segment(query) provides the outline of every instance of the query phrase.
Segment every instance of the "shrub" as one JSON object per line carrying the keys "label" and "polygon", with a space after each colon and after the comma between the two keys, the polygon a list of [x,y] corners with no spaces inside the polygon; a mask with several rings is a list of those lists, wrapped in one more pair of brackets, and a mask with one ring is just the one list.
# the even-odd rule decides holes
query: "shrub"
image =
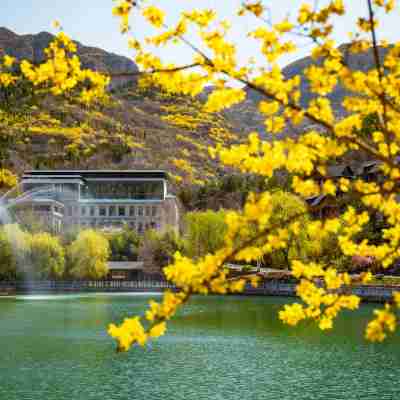
{"label": "shrub", "polygon": [[271,197],[273,211],[271,219],[271,224],[278,226],[287,220],[297,215],[304,214],[296,220],[300,223],[300,228],[298,234],[294,234],[293,232],[289,232],[286,246],[280,249],[275,251],[266,258],[263,263],[269,267],[279,269],[286,269],[290,267],[291,261],[295,259],[306,260],[313,256],[318,250],[317,244],[309,240],[307,232],[304,228],[307,224],[309,220],[305,203],[299,197],[287,192],[281,191],[276,191]]}
{"label": "shrub", "polygon": [[4,279],[12,279],[17,278],[21,275],[31,273],[28,258],[30,246],[30,235],[22,230],[20,228],[17,224],[9,224],[0,228],[0,276]]}
{"label": "shrub", "polygon": [[105,277],[108,273],[108,261],[110,254],[110,247],[107,238],[102,234],[91,229],[80,231],[77,237],[68,248],[68,254],[69,272],[72,276],[80,279],[85,278],[97,279]]}
{"label": "shrub", "polygon": [[123,230],[118,232],[107,235],[109,241],[111,254],[110,259],[113,261],[136,261],[138,256],[138,250],[140,243],[140,238],[138,234],[133,230],[129,229],[129,227],[125,227]]}
{"label": "shrub", "polygon": [[65,270],[65,252],[58,238],[47,233],[39,233],[32,235],[30,245],[30,253],[32,266],[33,270],[37,277],[42,278],[54,278],[62,276]]}
{"label": "shrub", "polygon": [[139,259],[144,262],[144,267],[146,272],[161,272],[162,268],[168,265],[172,260],[175,253],[183,250],[183,243],[174,230],[168,230],[164,233],[161,233],[154,230],[147,230],[139,249]]}
{"label": "shrub", "polygon": [[190,257],[200,257],[208,253],[213,252],[222,247],[227,227],[225,221],[225,214],[222,210],[217,212],[209,210],[204,212],[192,212],[187,214],[185,218],[185,252]]}
{"label": "shrub", "polygon": [[15,255],[12,248],[11,244],[3,228],[0,231],[0,279],[6,280],[15,278],[17,270]]}

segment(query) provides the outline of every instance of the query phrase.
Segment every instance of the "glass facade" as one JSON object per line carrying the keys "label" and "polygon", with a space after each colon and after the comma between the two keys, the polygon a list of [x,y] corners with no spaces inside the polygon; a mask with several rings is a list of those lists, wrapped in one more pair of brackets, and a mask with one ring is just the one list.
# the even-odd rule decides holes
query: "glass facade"
{"label": "glass facade", "polygon": [[[164,226],[165,214],[162,205],[165,199],[166,184],[165,177],[159,176],[155,173],[150,173],[147,177],[139,171],[135,177],[132,172],[132,179],[127,171],[121,171],[121,176],[111,171],[100,172],[87,170],[78,175],[71,171],[69,176],[65,171],[59,174],[51,171],[47,171],[41,175],[35,176],[36,172],[27,175],[23,184],[24,191],[35,189],[41,189],[44,193],[38,193],[38,197],[47,199],[56,200],[65,206],[60,212],[63,223],[68,226],[77,225],[83,227],[93,227],[97,229],[109,229],[127,226],[141,234],[151,228],[160,228]],[[47,212],[54,212],[52,208]],[[53,173],[55,178],[51,179]]]}
{"label": "glass facade", "polygon": [[43,182],[31,183],[23,183],[23,188],[24,192],[33,191],[39,191],[35,195],[36,197],[45,198],[51,198],[56,199],[61,201],[68,200],[77,199],[79,191],[79,183],[47,183]]}
{"label": "glass facade", "polygon": [[138,181],[134,182],[130,181],[125,182],[95,181],[91,181],[81,188],[81,198],[87,200],[92,200],[106,199],[113,200],[128,199],[141,200],[150,199],[159,200],[163,199],[164,191],[163,181]]}

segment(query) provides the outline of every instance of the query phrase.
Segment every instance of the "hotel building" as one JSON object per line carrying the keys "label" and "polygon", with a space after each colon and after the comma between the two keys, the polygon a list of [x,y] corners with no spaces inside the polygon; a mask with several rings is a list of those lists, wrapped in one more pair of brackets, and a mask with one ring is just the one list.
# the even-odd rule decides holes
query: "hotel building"
{"label": "hotel building", "polygon": [[33,215],[37,215],[50,226],[53,231],[59,232],[72,226],[85,227],[92,227],[98,229],[117,229],[127,225],[141,234],[151,228],[159,230],[163,230],[168,226],[178,230],[179,220],[179,213],[176,198],[168,193],[166,172],[158,170],[126,170],[122,171],[104,170],[33,170],[25,172],[22,178],[22,196],[24,208],[31,208]]}

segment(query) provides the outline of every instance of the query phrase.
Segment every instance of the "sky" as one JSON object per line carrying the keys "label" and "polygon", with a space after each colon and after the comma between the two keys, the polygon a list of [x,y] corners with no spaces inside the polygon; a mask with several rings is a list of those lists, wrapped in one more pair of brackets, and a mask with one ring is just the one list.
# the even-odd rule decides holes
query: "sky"
{"label": "sky", "polygon": [[[127,56],[133,56],[127,45],[127,37],[120,34],[119,29],[119,21],[110,13],[113,5],[113,0],[0,0],[0,25],[12,30],[18,34],[35,33],[42,31],[56,32],[51,22],[58,19],[68,35],[86,45],[99,47],[115,53]],[[234,23],[230,38],[238,44],[238,50],[239,60],[243,63],[258,52],[258,47],[246,38],[247,33],[254,28],[257,21],[252,17],[238,18],[236,12],[242,0],[155,0],[150,2],[156,4],[167,12],[167,24],[173,24],[177,19],[180,10],[198,8],[215,8],[220,15]],[[366,13],[366,0],[347,0],[348,14],[336,26],[334,38],[340,43],[348,41],[347,32],[352,28],[357,17]],[[384,38],[392,42],[400,40],[400,6],[398,5],[392,16],[382,19],[379,33],[380,38]],[[294,15],[299,6],[305,0],[267,0],[263,2],[271,8],[273,19],[277,21],[288,15]],[[191,61],[192,52],[187,46],[182,45],[164,49],[155,49],[154,52],[170,62],[183,63]],[[282,60],[283,65],[305,56],[310,52],[310,46],[302,43],[299,51]],[[133,30],[139,37],[152,33],[140,22],[137,26],[133,25]],[[320,5],[325,2],[320,0]]]}

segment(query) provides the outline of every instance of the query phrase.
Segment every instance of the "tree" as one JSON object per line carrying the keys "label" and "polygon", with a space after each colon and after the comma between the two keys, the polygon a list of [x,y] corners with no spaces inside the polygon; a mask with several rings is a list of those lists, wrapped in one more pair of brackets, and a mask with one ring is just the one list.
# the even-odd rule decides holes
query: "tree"
{"label": "tree", "polygon": [[15,256],[13,249],[9,240],[3,228],[0,231],[0,278],[3,280],[11,279],[15,279],[17,272],[17,268]]}
{"label": "tree", "polygon": [[185,253],[190,257],[197,258],[216,251],[222,247],[224,243],[224,238],[227,227],[225,221],[225,215],[224,211],[215,212],[215,211],[208,210],[203,212],[194,212],[188,213],[185,217]]}
{"label": "tree", "polygon": [[30,254],[29,254],[33,269],[36,275],[40,278],[57,278],[63,276],[65,269],[65,252],[58,238],[47,233],[37,233],[32,235],[30,242]]}
{"label": "tree", "polygon": [[150,230],[146,231],[139,248],[139,258],[144,264],[144,268],[146,272],[153,273],[151,272],[161,273],[164,267],[170,264],[173,259],[175,253],[183,250],[183,243],[176,232],[172,229],[168,229],[164,232],[159,232],[155,230]]}
{"label": "tree", "polygon": [[12,279],[31,275],[32,273],[29,259],[31,236],[30,234],[25,232],[16,224],[7,224],[0,228],[0,276],[4,279]]}
{"label": "tree", "polygon": [[140,242],[140,238],[137,233],[133,230],[126,226],[122,231],[114,232],[107,236],[109,241],[111,254],[110,259],[113,261],[136,261],[138,254],[138,249]]}
{"label": "tree", "polygon": [[301,260],[305,262],[310,261],[317,250],[316,245],[309,236],[306,229],[301,228],[306,227],[310,220],[305,202],[299,197],[287,192],[277,191],[271,197],[272,210],[271,223],[278,225],[290,218],[297,215],[304,214],[298,218],[299,228],[296,232],[290,231],[286,240],[286,245],[272,253],[264,259],[264,264],[268,267],[283,269],[289,268],[293,260]]}
{"label": "tree", "polygon": [[77,237],[68,248],[67,252],[68,256],[69,268],[69,273],[74,277],[81,279],[85,278],[92,279],[99,279],[105,277],[108,273],[108,261],[110,254],[110,248],[109,243],[105,236],[100,233],[90,229],[88,229],[80,232]]}
{"label": "tree", "polygon": [[[400,80],[399,71],[400,43],[390,46],[377,40],[377,12],[392,13],[395,4],[394,0],[366,0],[368,15],[358,19],[355,39],[343,50],[338,48],[332,37],[335,25],[346,12],[343,0],[332,0],[320,7],[303,4],[295,17],[273,22],[261,0],[245,1],[239,11],[241,18],[253,17],[255,26],[248,36],[260,44],[261,56],[245,65],[239,62],[236,45],[229,40],[229,24],[218,20],[214,10],[194,10],[182,12],[176,26],[166,27],[164,11],[152,5],[138,7],[135,1],[120,0],[113,13],[121,18],[121,30],[126,33],[141,16],[155,29],[156,33],[145,41],[136,38],[130,42],[137,53],[136,61],[146,73],[140,84],[158,86],[171,93],[200,94],[206,85],[214,85],[205,104],[206,111],[215,112],[242,102],[250,92],[259,94],[259,111],[264,115],[267,133],[272,135],[285,133],[291,127],[302,135],[264,140],[255,133],[250,134],[247,142],[226,148],[222,145],[210,150],[210,155],[229,167],[268,178],[282,168],[292,176],[291,192],[303,197],[324,194],[334,195],[340,190],[361,200],[366,207],[380,212],[389,226],[382,233],[382,242],[378,245],[370,243],[366,238],[355,237],[369,220],[368,212],[360,212],[349,205],[342,216],[312,221],[306,227],[299,225],[306,212],[300,211],[277,221],[271,191],[249,196],[242,211],[231,211],[226,214],[227,231],[222,248],[195,260],[178,255],[173,263],[164,269],[166,275],[179,289],[178,294],[167,293],[160,303],[153,303],[146,316],[149,327],[141,320],[126,319],[120,326],[110,325],[110,334],[117,339],[120,349],[127,350],[132,344],[148,340],[152,328],[164,324],[193,293],[223,292],[243,289],[244,280],[232,282],[227,279],[223,266],[228,261],[255,260],[267,255],[272,255],[286,247],[291,237],[306,228],[311,241],[319,243],[332,234],[337,235],[340,252],[345,256],[370,255],[387,267],[400,255],[400,205],[396,200],[400,171],[396,157],[400,151],[399,127],[400,99],[398,88]],[[328,260],[306,262],[296,259],[291,264],[292,273],[300,280],[297,290],[302,302],[286,306],[278,313],[281,320],[291,325],[307,319],[314,320],[321,329],[330,329],[337,314],[344,308],[355,309],[360,305],[358,296],[330,293],[352,283],[348,273],[339,273]],[[368,159],[380,160],[384,180],[372,182],[343,177],[336,181],[327,176],[327,165],[355,152],[364,153]],[[303,75],[285,76],[279,64],[281,58],[298,49],[294,38],[300,37],[313,43],[312,56],[315,61],[305,68]],[[395,314],[400,304],[400,296],[394,294],[393,302],[377,312],[375,317],[367,326],[366,337],[373,341],[381,341],[395,329]],[[168,46],[183,42],[188,44],[194,53],[192,62],[182,65],[165,63],[149,51],[147,45]],[[348,61],[349,55],[366,54],[372,54],[373,68],[352,69]],[[339,85],[347,91],[341,104],[344,113],[335,114],[330,95]],[[374,132],[363,129],[363,120],[374,114]],[[185,37],[194,31],[198,33],[197,39]],[[233,80],[241,84],[243,88],[229,86]],[[316,175],[325,176],[321,184]],[[301,92],[307,86],[309,96]]]}

